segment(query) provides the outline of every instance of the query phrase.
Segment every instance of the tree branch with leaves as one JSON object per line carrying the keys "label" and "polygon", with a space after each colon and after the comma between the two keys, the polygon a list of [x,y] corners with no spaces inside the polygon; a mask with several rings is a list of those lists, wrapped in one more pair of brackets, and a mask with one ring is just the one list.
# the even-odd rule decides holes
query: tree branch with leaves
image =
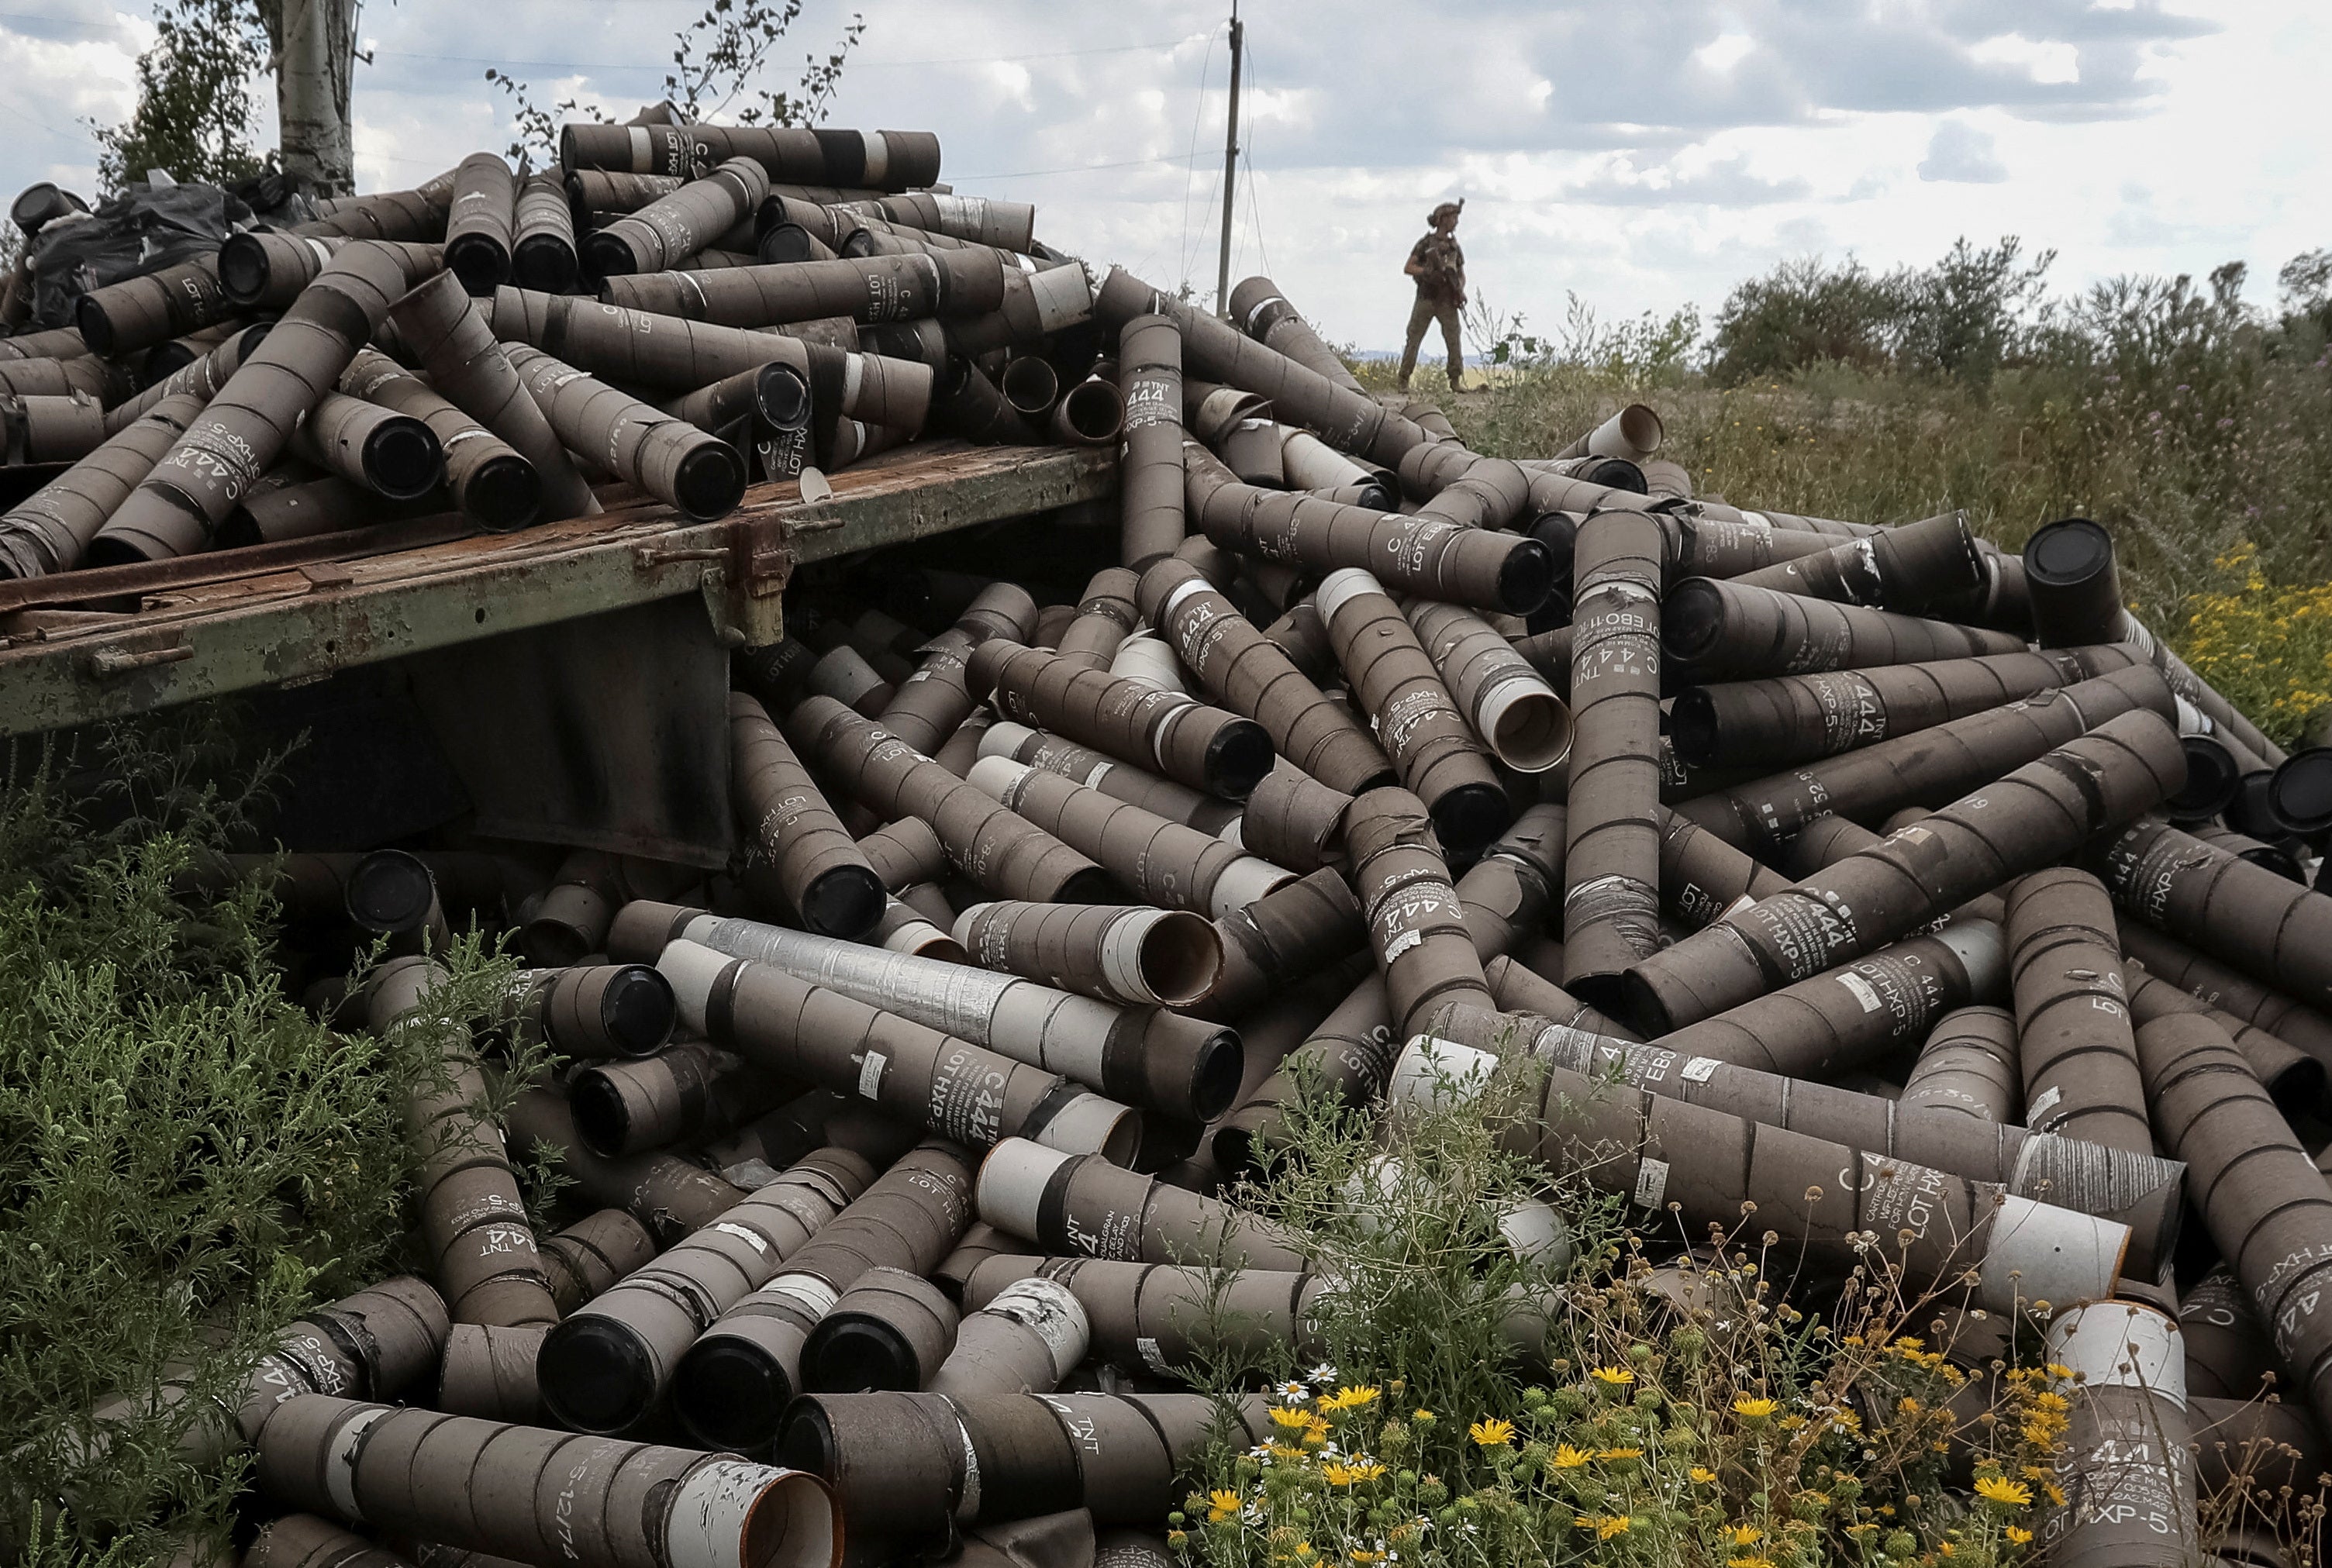
{"label": "tree branch with leaves", "polygon": [[[664,97],[683,122],[724,120],[744,125],[812,126],[825,119],[848,60],[867,28],[862,14],[855,13],[826,55],[806,53],[802,74],[790,91],[762,86],[771,58],[802,14],[804,0],[712,0],[704,13],[673,35],[672,66],[664,78]],[[543,166],[556,161],[559,124],[572,119],[608,124],[615,118],[599,105],[573,97],[542,104],[529,84],[500,69],[488,68],[484,77],[510,96],[516,132],[508,156]]]}

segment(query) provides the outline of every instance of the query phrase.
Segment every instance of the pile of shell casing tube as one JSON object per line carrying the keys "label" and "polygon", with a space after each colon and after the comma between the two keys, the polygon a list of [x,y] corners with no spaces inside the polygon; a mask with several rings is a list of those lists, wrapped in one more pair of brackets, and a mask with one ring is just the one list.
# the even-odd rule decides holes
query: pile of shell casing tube
{"label": "pile of shell casing tube", "polygon": [[[1393,1156],[1409,1121],[1518,1077],[1533,1106],[1503,1134],[1514,1151],[1664,1219],[1644,1234],[1773,1229],[1809,1294],[1851,1273],[1871,1237],[1970,1321],[2030,1327],[2072,1372],[2071,1443],[2044,1537],[2061,1563],[2179,1564],[2230,1443],[2272,1439],[2308,1493],[2332,1411],[2332,903],[2308,884],[2332,822],[2332,751],[2281,752],[2123,607],[2107,531],[2067,518],[2007,553],[1954,513],[1887,527],[1701,502],[1640,405],[1534,459],[1476,454],[1433,407],[1366,390],[1266,278],[1241,283],[1226,319],[1038,243],[1030,207],[945,191],[931,135],[669,126],[570,126],[561,170],[519,178],[488,154],[416,190],[347,200],[302,232],[238,234],[211,260],[87,294],[74,332],[0,340],[0,415],[68,473],[0,521],[5,570],[53,573],[451,512],[486,530],[588,514],[617,480],[700,520],[726,513],[747,487],[927,440],[1102,445],[1119,455],[1115,500],[1066,510],[984,572],[884,555],[800,574],[780,642],[735,653],[727,743],[741,854],[722,875],[578,849],[544,876],[474,844],[267,860],[288,921],[386,938],[395,956],[335,1006],[347,1028],[410,1028],[452,928],[481,923],[533,966],[410,1114],[424,1277],[401,1277],[311,1315],[193,1441],[208,1460],[249,1449],[272,1525],[253,1562],[397,1562],[424,1547],[593,1568],[881,1562],[1047,1517],[1114,1563],[1169,1562],[1161,1529],[1220,1411],[1187,1385],[1198,1302],[1228,1298],[1251,1350],[1302,1354],[1333,1279],[1239,1187],[1280,1144],[1305,1084],[1377,1118]],[[562,1057],[500,1123],[476,1108],[502,1044],[531,1039]],[[515,1171],[530,1148],[562,1167],[567,1228],[535,1235]],[[1231,1413],[1262,1440],[1261,1392]]]}

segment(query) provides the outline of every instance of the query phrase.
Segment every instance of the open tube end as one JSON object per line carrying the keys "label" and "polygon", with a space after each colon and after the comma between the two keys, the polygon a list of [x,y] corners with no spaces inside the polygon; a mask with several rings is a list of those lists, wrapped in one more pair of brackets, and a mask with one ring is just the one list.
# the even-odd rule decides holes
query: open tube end
{"label": "open tube end", "polygon": [[674,1568],[836,1568],[841,1559],[842,1529],[837,1508],[827,1486],[816,1474],[718,1457],[691,1471],[682,1481],[665,1518],[665,1561]]}

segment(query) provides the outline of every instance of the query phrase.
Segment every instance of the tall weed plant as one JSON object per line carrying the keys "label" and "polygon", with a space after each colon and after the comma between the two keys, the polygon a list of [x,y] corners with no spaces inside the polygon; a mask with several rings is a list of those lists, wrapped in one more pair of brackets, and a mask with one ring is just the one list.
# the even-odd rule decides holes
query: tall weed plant
{"label": "tall weed plant", "polygon": [[[435,1069],[426,1049],[330,1028],[287,997],[272,950],[272,910],[262,886],[200,874],[238,830],[267,762],[238,768],[225,730],[200,718],[154,731],[118,731],[89,757],[20,742],[0,794],[0,1542],[36,1563],[161,1562],[191,1539],[219,1539],[243,1468],[205,1468],[180,1457],[180,1441],[242,1378],[272,1335],[307,1306],[378,1280],[400,1263],[406,1157],[400,1120],[410,1088]],[[63,781],[75,760],[103,783],[75,798]],[[470,975],[493,967],[473,950],[456,965]]]}

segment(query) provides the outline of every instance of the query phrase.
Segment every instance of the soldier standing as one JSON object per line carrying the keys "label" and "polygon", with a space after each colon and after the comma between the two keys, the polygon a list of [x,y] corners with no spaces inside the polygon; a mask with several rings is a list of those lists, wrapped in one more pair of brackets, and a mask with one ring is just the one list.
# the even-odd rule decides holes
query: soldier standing
{"label": "soldier standing", "polygon": [[1429,232],[1414,245],[1403,271],[1417,281],[1417,291],[1400,368],[1399,386],[1406,391],[1416,363],[1419,349],[1429,323],[1439,322],[1448,349],[1448,373],[1452,390],[1462,390],[1463,363],[1460,333],[1460,313],[1467,297],[1463,253],[1454,235],[1463,204],[1463,199],[1438,206],[1429,215]]}

